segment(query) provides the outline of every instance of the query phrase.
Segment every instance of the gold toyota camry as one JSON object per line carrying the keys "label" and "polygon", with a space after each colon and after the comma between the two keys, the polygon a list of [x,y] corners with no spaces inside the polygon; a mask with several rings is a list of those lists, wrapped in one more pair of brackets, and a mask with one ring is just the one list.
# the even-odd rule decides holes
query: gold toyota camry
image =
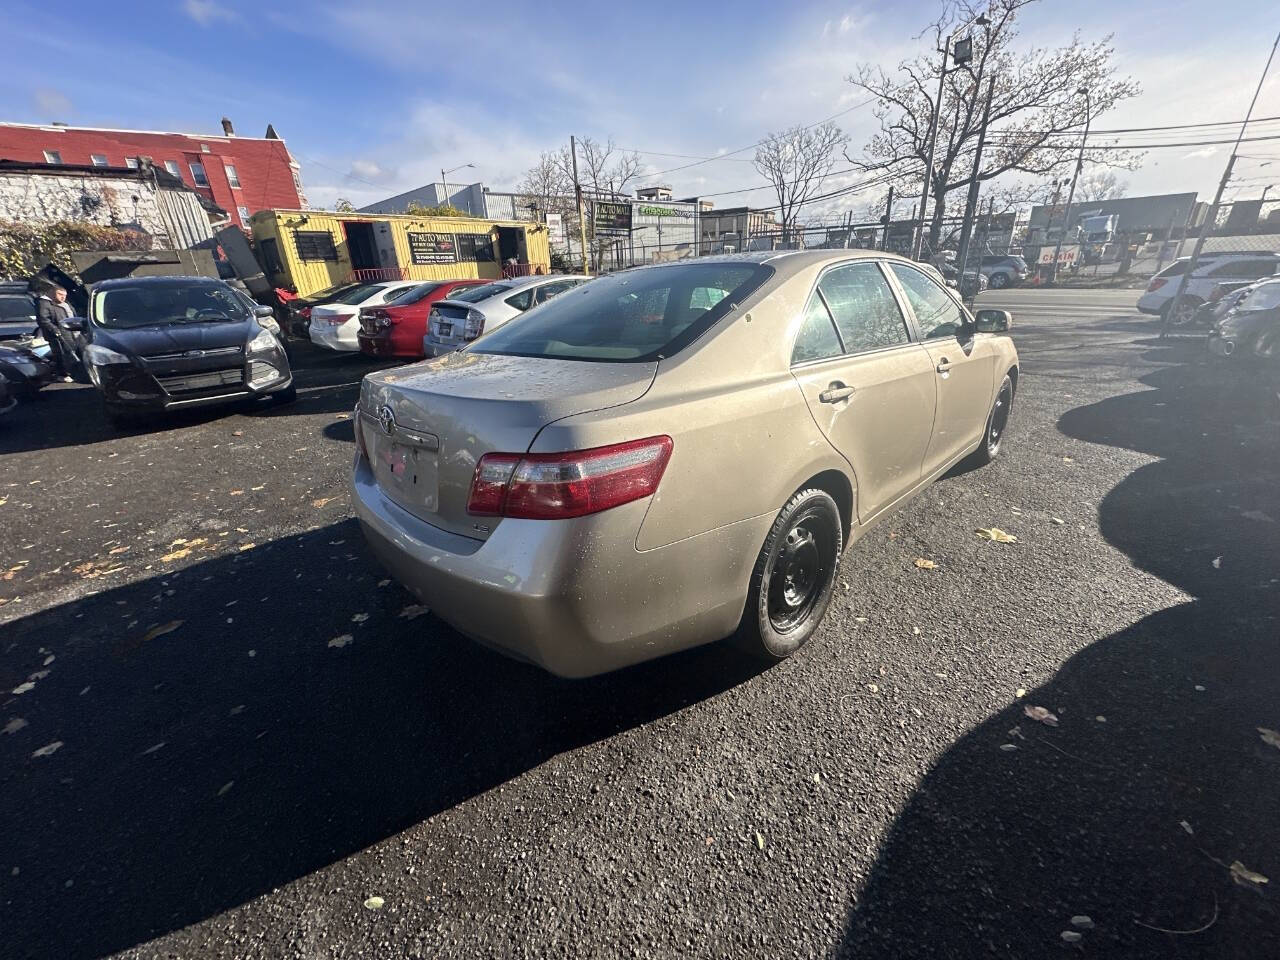
{"label": "gold toyota camry", "polygon": [[985,464],[999,454],[1019,374],[1006,311],[968,311],[929,269],[887,253],[838,250],[748,254],[648,266],[594,279],[443,358],[366,376],[357,410],[353,493],[358,517],[380,561],[438,616],[475,640],[564,676],[583,677],[730,636],[748,652],[773,661],[787,657],[812,637],[829,603],[841,552],[876,522],[966,457]]}

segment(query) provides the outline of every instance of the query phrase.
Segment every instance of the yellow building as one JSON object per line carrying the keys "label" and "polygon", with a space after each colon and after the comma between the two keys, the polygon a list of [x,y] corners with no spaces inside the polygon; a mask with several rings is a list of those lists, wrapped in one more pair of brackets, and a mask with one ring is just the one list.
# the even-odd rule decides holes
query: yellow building
{"label": "yellow building", "polygon": [[258,258],[273,286],[292,289],[301,297],[350,280],[431,280],[457,278],[496,279],[505,275],[550,273],[550,256],[546,226],[535,223],[470,218],[380,214],[340,213],[310,210],[264,210],[253,215],[250,221]]}

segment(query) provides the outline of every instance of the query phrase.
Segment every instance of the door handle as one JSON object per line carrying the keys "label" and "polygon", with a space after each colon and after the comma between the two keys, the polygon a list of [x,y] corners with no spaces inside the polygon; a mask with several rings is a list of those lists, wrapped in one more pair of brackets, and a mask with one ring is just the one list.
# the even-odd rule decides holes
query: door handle
{"label": "door handle", "polygon": [[837,380],[830,384],[828,388],[820,393],[818,397],[820,402],[833,404],[846,400],[855,392],[855,388],[847,386]]}
{"label": "door handle", "polygon": [[936,364],[936,371],[940,374],[947,374],[952,367],[952,363],[948,359],[944,357]]}

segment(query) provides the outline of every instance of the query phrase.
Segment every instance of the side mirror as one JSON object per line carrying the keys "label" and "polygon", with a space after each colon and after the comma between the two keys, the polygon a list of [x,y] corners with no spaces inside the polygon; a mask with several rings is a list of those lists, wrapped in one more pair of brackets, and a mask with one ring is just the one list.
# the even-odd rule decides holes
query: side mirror
{"label": "side mirror", "polygon": [[82,317],[70,317],[59,320],[59,325],[64,329],[71,332],[83,332],[86,326],[86,320]]}
{"label": "side mirror", "polygon": [[259,318],[270,317],[274,316],[274,311],[271,306],[263,305],[259,305],[254,307],[254,317]]}
{"label": "side mirror", "polygon": [[976,332],[989,333],[1006,333],[1012,325],[1012,316],[1008,311],[996,309],[983,309],[977,311],[975,315],[975,326]]}

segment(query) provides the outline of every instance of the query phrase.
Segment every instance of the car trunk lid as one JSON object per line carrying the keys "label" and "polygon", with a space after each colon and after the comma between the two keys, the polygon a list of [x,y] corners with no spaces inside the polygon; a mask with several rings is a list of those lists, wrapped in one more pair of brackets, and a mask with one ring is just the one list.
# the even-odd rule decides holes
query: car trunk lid
{"label": "car trunk lid", "polygon": [[648,389],[656,372],[657,363],[601,363],[499,355],[462,351],[423,363],[369,375],[362,383],[359,428],[378,484],[388,499],[427,523],[466,536],[485,540],[501,521],[498,517],[471,516],[465,509],[479,458],[489,452],[525,453],[542,427],[563,417],[625,404],[640,398]]}

